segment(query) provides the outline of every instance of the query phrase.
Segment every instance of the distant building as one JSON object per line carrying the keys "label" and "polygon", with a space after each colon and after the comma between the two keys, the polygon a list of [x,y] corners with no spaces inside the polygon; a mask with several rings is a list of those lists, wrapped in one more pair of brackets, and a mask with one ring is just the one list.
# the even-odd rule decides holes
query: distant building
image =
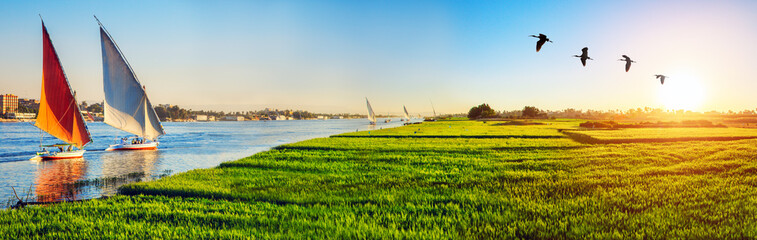
{"label": "distant building", "polygon": [[3,94],[5,95],[0,95],[0,108],[2,112],[2,114],[12,113],[16,113],[18,109],[18,96],[11,94]]}
{"label": "distant building", "polygon": [[18,104],[19,106],[23,106],[30,109],[38,109],[39,107],[39,100],[35,99],[21,98],[18,99]]}
{"label": "distant building", "polygon": [[331,119],[342,119],[345,117],[341,116],[332,116]]}
{"label": "distant building", "polygon": [[214,116],[208,116],[207,122],[208,121],[216,121],[216,117]]}
{"label": "distant building", "polygon": [[35,119],[36,117],[36,113],[6,113],[5,117],[12,119]]}
{"label": "distant building", "polygon": [[193,118],[195,121],[208,121],[208,116],[206,115],[197,115],[193,116]]}
{"label": "distant building", "polygon": [[227,121],[244,121],[244,117],[240,116],[226,116],[222,118],[224,119],[222,120]]}

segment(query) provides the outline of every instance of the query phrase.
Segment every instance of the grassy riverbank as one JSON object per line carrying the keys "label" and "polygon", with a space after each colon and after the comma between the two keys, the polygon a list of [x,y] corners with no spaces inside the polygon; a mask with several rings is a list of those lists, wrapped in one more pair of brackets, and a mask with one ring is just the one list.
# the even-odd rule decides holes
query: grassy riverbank
{"label": "grassy riverbank", "polygon": [[[102,238],[275,238],[560,238],[752,238],[757,237],[757,147],[757,139],[722,141],[642,141],[618,144],[599,144],[571,139],[573,133],[596,139],[648,139],[709,136],[698,129],[647,130],[629,129],[602,132],[561,130],[578,128],[578,120],[551,120],[539,125],[503,124],[499,122],[445,121],[345,134],[286,145],[210,169],[194,170],[152,182],[131,184],[122,188],[123,195],[108,199],[0,212],[0,230],[5,238]],[[716,132],[718,136],[752,136],[736,128],[724,130],[701,129]]]}

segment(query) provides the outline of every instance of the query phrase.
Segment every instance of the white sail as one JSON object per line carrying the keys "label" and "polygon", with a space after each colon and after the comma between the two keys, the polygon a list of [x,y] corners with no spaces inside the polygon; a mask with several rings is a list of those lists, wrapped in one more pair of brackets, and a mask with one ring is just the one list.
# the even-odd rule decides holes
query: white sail
{"label": "white sail", "polygon": [[367,108],[368,110],[368,120],[373,123],[374,122],[376,122],[376,118],[371,106],[370,103],[366,97]]}
{"label": "white sail", "polygon": [[157,115],[142,86],[137,79],[130,66],[115,43],[105,29],[100,25],[103,66],[103,80],[105,97],[104,106],[104,122],[107,124],[119,129],[153,141],[160,136],[164,135],[165,133]]}
{"label": "white sail", "polygon": [[408,112],[406,108],[407,107],[403,105],[404,113],[404,118],[408,120],[410,119]]}

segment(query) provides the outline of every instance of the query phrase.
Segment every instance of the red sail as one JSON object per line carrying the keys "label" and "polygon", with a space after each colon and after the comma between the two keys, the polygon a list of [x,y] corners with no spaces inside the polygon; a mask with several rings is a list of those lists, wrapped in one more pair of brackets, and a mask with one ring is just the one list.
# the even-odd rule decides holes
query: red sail
{"label": "red sail", "polygon": [[42,87],[39,111],[36,121],[35,126],[64,141],[76,145],[79,149],[91,141],[90,135],[87,129],[72,90],[71,89],[48,33],[43,22],[43,72]]}

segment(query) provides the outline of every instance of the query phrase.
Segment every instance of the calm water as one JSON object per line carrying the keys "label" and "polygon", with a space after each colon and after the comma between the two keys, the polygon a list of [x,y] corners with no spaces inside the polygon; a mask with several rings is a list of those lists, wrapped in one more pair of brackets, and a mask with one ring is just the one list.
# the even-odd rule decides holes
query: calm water
{"label": "calm water", "polygon": [[[186,123],[172,122],[163,123],[167,135],[161,137],[158,151],[121,151],[107,152],[103,150],[117,138],[129,135],[100,122],[87,124],[94,141],[85,147],[87,151],[82,159],[57,160],[53,161],[29,161],[39,149],[41,132],[29,123],[0,123],[0,208],[5,207],[6,200],[13,196],[11,186],[15,187],[20,195],[32,186],[33,200],[68,199],[74,198],[78,199],[98,197],[104,195],[113,195],[120,184],[113,184],[103,187],[71,188],[71,184],[83,180],[119,177],[134,173],[142,173],[146,175],[139,180],[148,180],[153,176],[165,174],[167,170],[174,174],[194,169],[214,167],[225,161],[236,160],[271,148],[278,145],[352,131],[395,127],[403,124],[398,118],[389,123],[383,123],[383,118],[376,127],[368,125],[366,119],[346,119],[341,120],[262,121],[230,122],[190,122]],[[60,142],[45,133],[42,144],[52,144]]]}

